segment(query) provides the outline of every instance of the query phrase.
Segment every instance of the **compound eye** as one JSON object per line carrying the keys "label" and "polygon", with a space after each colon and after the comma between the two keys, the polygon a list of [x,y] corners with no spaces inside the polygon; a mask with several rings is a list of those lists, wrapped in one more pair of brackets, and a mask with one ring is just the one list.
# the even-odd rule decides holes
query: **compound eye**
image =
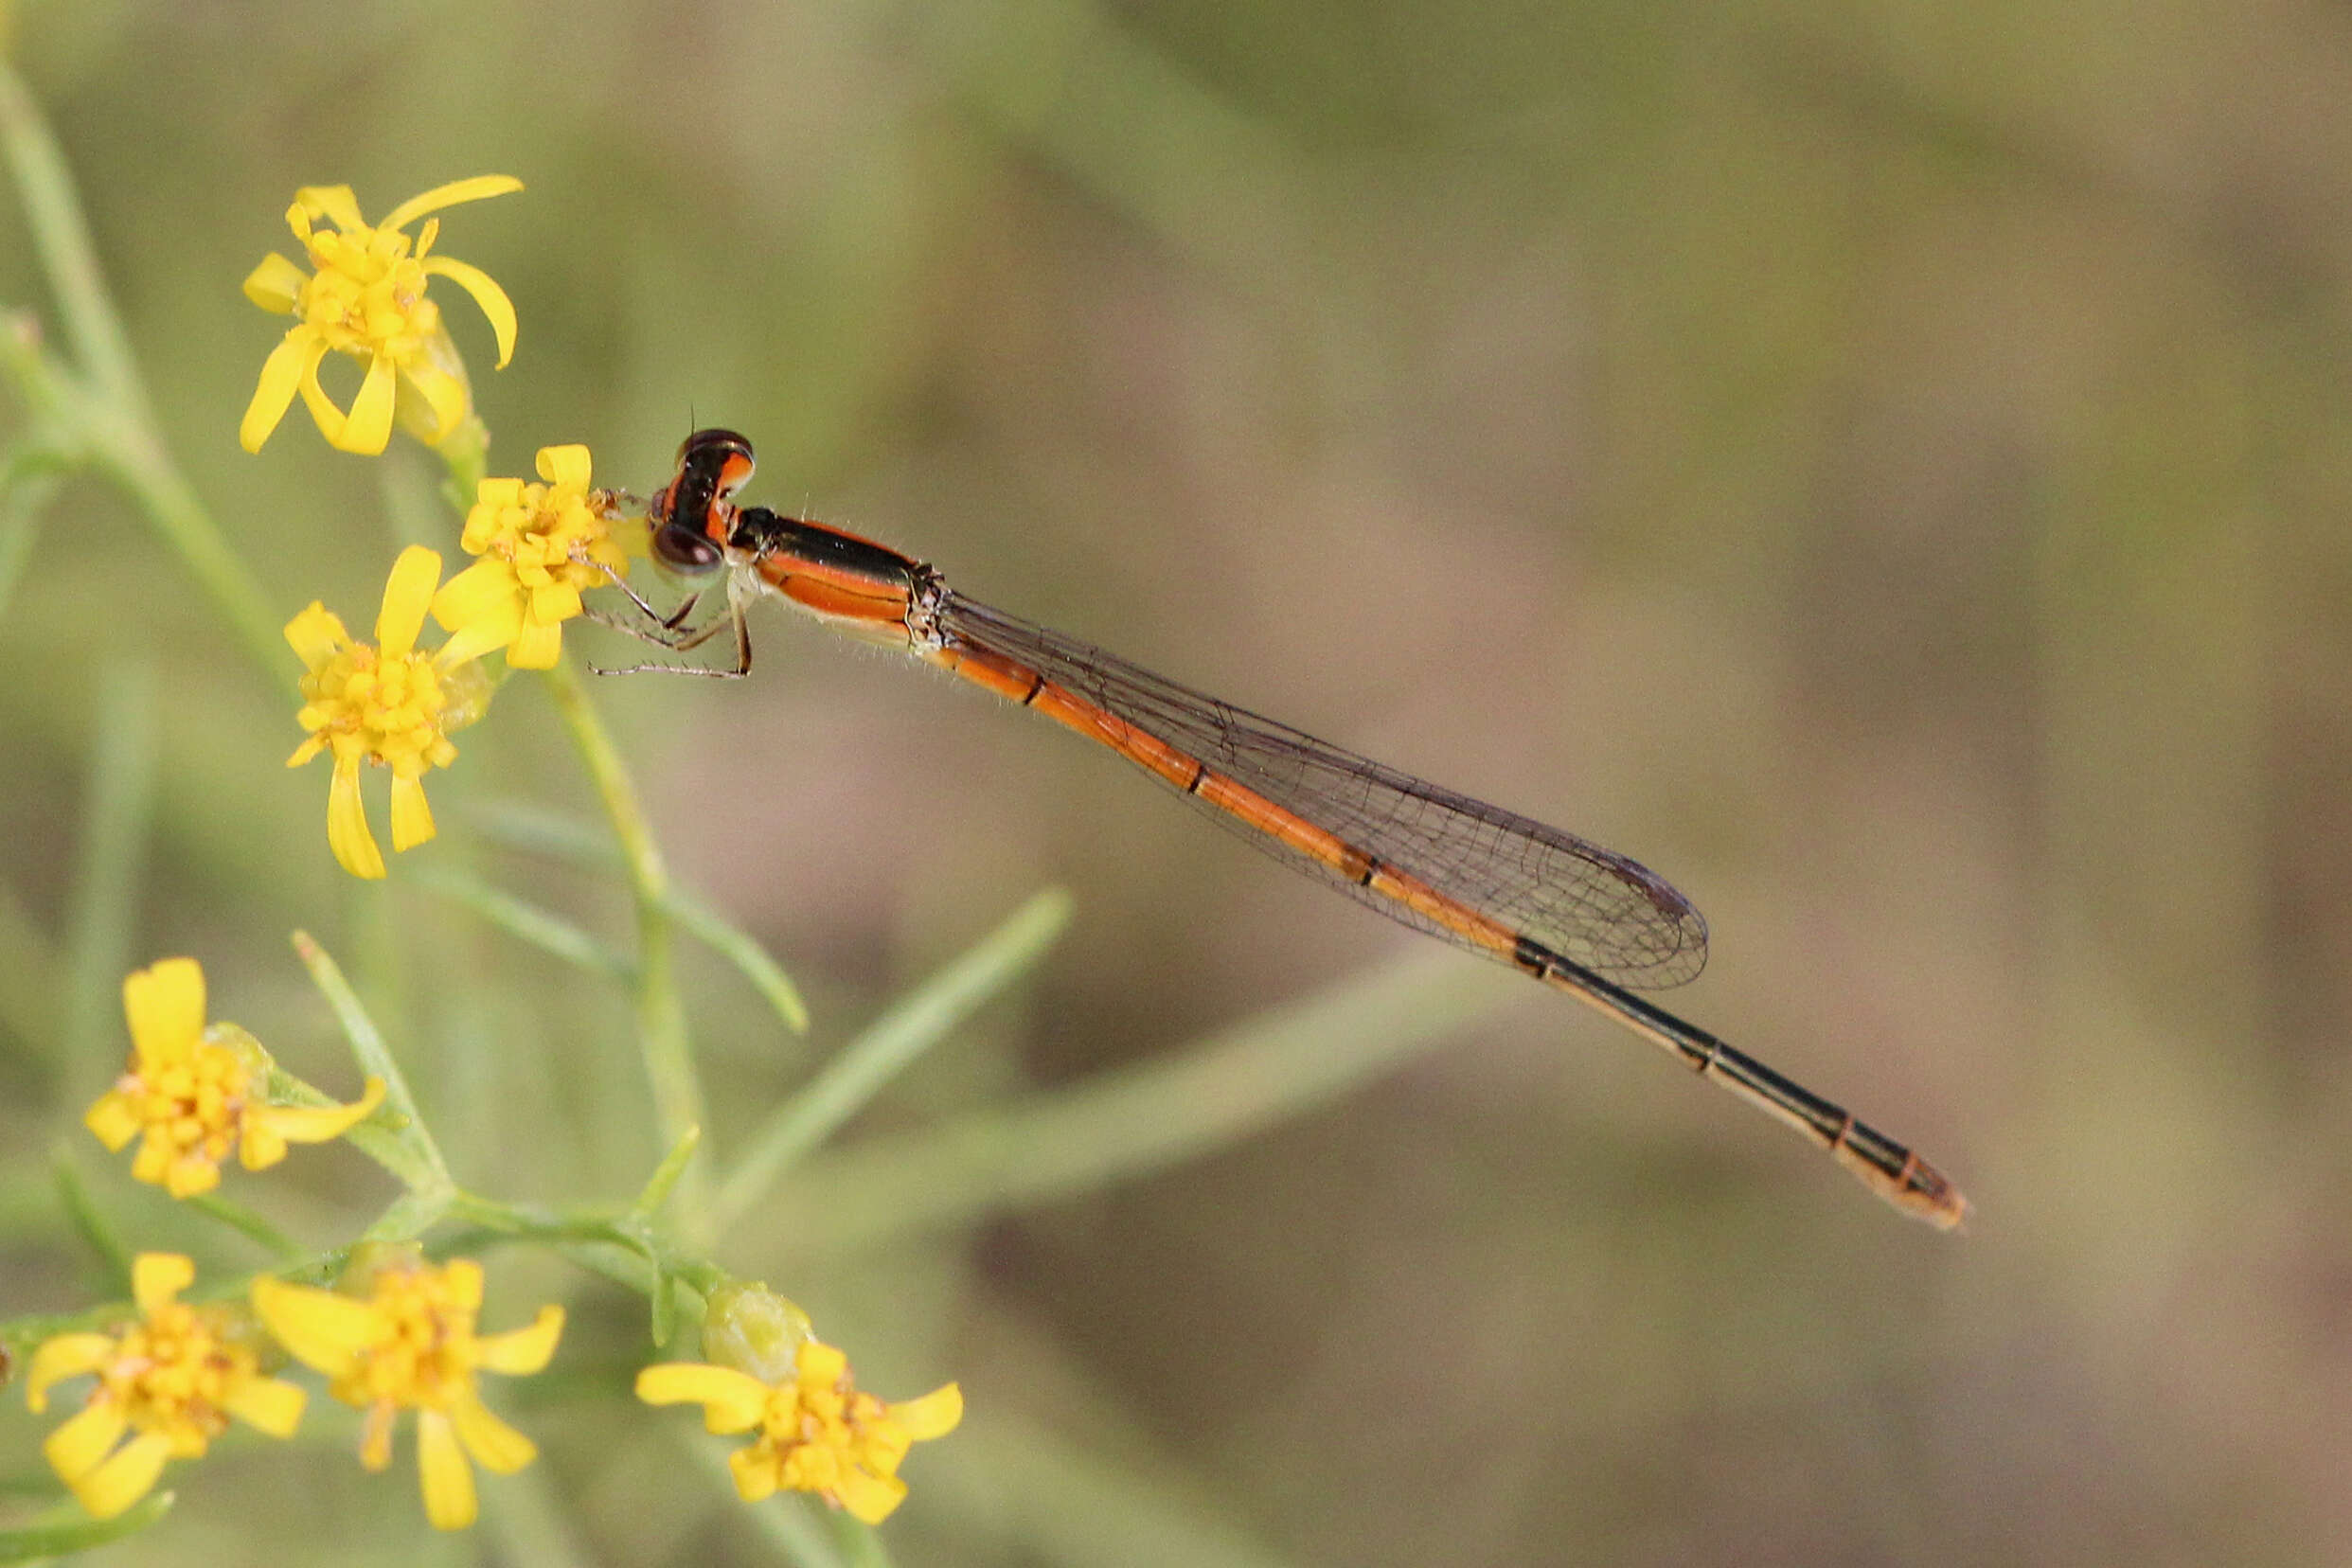
{"label": "compound eye", "polygon": [[692,574],[707,573],[721,563],[722,553],[720,546],[704,535],[681,523],[669,523],[656,529],[650,539],[652,553],[665,564],[678,571]]}

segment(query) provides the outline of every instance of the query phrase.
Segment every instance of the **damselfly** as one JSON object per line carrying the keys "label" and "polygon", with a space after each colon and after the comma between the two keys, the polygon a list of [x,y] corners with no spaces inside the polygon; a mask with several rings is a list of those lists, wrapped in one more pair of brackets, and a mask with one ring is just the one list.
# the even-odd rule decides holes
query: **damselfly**
{"label": "damselfly", "polygon": [[1944,1229],[1959,1225],[1969,1209],[1959,1190],[1917,1154],[1836,1105],[1627,989],[1674,986],[1695,977],[1705,962],[1707,929],[1694,906],[1664,880],[1632,860],[1550,827],[1427,783],[1142,669],[1078,640],[990,609],[950,589],[931,566],[846,531],[734,502],[755,465],[744,437],[717,429],[697,432],[682,446],[676,475],[649,506],[653,555],[688,579],[726,571],[724,611],[693,625],[699,592],[666,616],[624,586],[644,620],[623,628],[669,649],[691,649],[732,628],[735,665],[692,672],[734,677],[748,672],[751,651],[744,613],[751,601],[771,592],[849,635],[903,650],[1112,749],[1277,858],[1401,922],[1517,969],[1582,1001],[1671,1054],[1692,1070],[1810,1137],[1863,1184],[1906,1213]]}

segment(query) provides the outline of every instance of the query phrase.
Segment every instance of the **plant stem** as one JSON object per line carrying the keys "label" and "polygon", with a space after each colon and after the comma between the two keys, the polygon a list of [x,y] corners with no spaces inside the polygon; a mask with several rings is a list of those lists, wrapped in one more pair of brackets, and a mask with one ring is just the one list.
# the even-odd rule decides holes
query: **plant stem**
{"label": "plant stem", "polygon": [[[668,1148],[705,1124],[705,1103],[675,981],[673,931],[668,908],[670,898],[667,870],[621,757],[568,656],[544,672],[547,688],[588,769],[622,852],[636,912],[638,949],[634,986],[635,1018],[640,1051],[654,1098],[658,1135]],[[678,1184],[682,1213],[698,1218],[704,1210],[706,1161],[692,1160]]]}

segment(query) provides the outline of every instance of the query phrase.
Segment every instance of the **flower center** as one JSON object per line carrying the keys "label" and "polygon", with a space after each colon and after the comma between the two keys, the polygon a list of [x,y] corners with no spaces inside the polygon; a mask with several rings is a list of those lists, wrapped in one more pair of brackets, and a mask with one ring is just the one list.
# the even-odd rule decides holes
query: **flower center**
{"label": "flower center", "polygon": [[190,1437],[208,1440],[225,1429],[228,1417],[222,1406],[230,1387],[241,1378],[253,1376],[258,1365],[251,1352],[224,1342],[202,1310],[175,1302],[160,1306],[124,1333],[113,1360],[101,1371],[101,1396],[116,1401],[125,1417],[135,1427],[186,1440]]}

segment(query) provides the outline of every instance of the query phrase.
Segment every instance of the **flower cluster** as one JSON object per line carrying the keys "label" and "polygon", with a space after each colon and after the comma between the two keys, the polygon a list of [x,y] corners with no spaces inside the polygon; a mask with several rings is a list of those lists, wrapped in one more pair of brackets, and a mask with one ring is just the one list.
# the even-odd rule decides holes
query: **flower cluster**
{"label": "flower cluster", "polygon": [[113,1151],[144,1135],[132,1174],[182,1199],[211,1190],[219,1183],[221,1163],[235,1150],[246,1170],[263,1169],[285,1158],[288,1145],[334,1139],[371,1114],[385,1094],[383,1080],[370,1078],[360,1100],[347,1106],[277,1106],[265,1102],[268,1059],[251,1035],[230,1024],[206,1025],[205,979],[194,958],[169,958],[127,977],[122,990],[134,1052],[125,1073],[85,1114],[85,1125]]}
{"label": "flower cluster", "polygon": [[51,1385],[78,1375],[94,1374],[98,1382],[81,1410],[55,1430],[44,1445],[45,1456],[90,1514],[108,1519],[131,1507],[152,1488],[169,1459],[201,1457],[233,1417],[273,1436],[291,1436],[302,1414],[306,1397],[299,1387],[261,1374],[251,1324],[234,1307],[184,1305],[175,1297],[195,1279],[192,1261],[175,1254],[142,1254],[133,1264],[133,1289],[139,1316],[114,1330],[66,1333],[45,1341],[31,1358],[27,1380],[28,1408],[45,1413]]}
{"label": "flower cluster", "polygon": [[[454,472],[476,481],[460,543],[474,561],[444,583],[440,553],[416,544],[398,555],[367,641],[316,600],[284,625],[302,668],[295,767],[330,756],[327,838],[337,862],[361,879],[387,873],[361,791],[367,768],[389,771],[392,847],[403,851],[436,836],[424,775],[455,761],[454,733],[483,717],[496,686],[484,662],[497,652],[508,668],[553,668],[587,590],[622,583],[635,541],[620,495],[597,488],[584,445],[542,448],[535,481],[480,477],[486,439],[464,367],[427,285],[438,276],[469,294],[491,323],[503,368],[517,339],[514,306],[487,274],[436,253],[439,210],[522,188],[511,177],[485,176],[437,187],[368,225],[347,186],[302,188],[287,216],[311,269],[272,254],[244,281],[249,298],[294,320],[265,362],[240,432],[246,450],[258,452],[299,395],[327,441],[347,453],[382,454],[396,424],[440,452]],[[357,1245],[330,1290],[267,1274],[183,1301],[197,1276],[188,1256],[145,1252],[130,1266],[131,1305],[8,1331],[0,1370],[24,1333],[27,1406],[40,1415],[61,1383],[89,1378],[87,1397],[44,1444],[50,1467],[94,1518],[117,1518],[152,1490],[169,1461],[199,1458],[234,1421],[277,1438],[293,1435],[307,1408],[304,1387],[271,1374],[288,1356],[323,1376],[331,1397],[363,1412],[358,1457],[370,1471],[389,1467],[400,1414],[414,1410],[423,1509],[437,1529],[469,1526],[478,1512],[474,1467],[508,1475],[532,1463],[538,1446],[483,1402],[482,1375],[533,1375],[549,1364],[564,1330],[564,1309],[548,1304],[526,1327],[483,1333],[484,1268],[468,1257],[433,1262],[416,1241]],[[477,1221],[490,1201],[458,1191],[368,1031],[354,1029],[372,1075],[356,1101],[341,1105],[285,1078],[252,1033],[207,1018],[205,977],[195,959],[175,956],[128,975],[122,989],[132,1052],[122,1072],[84,1113],[85,1126],[112,1152],[132,1148],[131,1175],[266,1238],[268,1223],[213,1196],[232,1157],[250,1172],[278,1165],[293,1146],[349,1134],[411,1188],[384,1233],[410,1236],[462,1200]],[[948,1434],[963,1415],[957,1385],[893,1403],[858,1389],[843,1351],[817,1340],[805,1313],[781,1297],[649,1251],[704,1295],[704,1361],[645,1367],[635,1390],[648,1404],[701,1403],[709,1431],[751,1437],[728,1463],[744,1500],[806,1491],[870,1524],[889,1516],[907,1493],[898,1472],[915,1443]],[[319,368],[331,352],[365,365],[347,409],[323,389]],[[428,616],[447,634],[437,649],[420,645]],[[293,1274],[315,1281],[333,1271],[323,1261]]]}
{"label": "flower cluster", "polygon": [[[502,369],[512,356],[517,328],[515,310],[505,293],[487,274],[466,263],[432,254],[439,220],[431,220],[413,241],[401,230],[429,212],[521,189],[521,182],[508,176],[483,176],[440,186],[400,205],[376,226],[366,224],[348,186],[303,187],[287,212],[287,222],[314,271],[307,275],[294,262],[273,252],[245,278],[244,293],[257,306],[297,318],[266,362],[241,427],[240,439],[247,452],[258,452],[299,391],[322,435],[340,450],[369,455],[383,452],[397,416],[429,446],[444,442],[472,411],[466,372],[427,288],[428,278],[442,276],[472,296],[493,327]],[[337,407],[318,382],[319,365],[330,350],[365,362],[365,378],[347,412]]]}
{"label": "flower cluster", "polygon": [[467,649],[454,640],[434,654],[418,650],[415,644],[438,583],[441,558],[426,547],[411,546],[397,560],[377,618],[375,644],[355,641],[340,619],[315,600],[286,625],[286,636],[307,668],[300,684],[305,702],[297,717],[308,737],[287,761],[298,767],[327,750],[334,757],[328,817],[328,841],[339,863],[356,877],[381,879],[386,870],[362,805],[359,779],[363,763],[385,766],[392,772],[391,818],[395,849],[405,849],[434,837],[435,828],[422,785],[424,773],[454,761],[457,750],[448,736],[480,718],[490,695],[490,684]]}
{"label": "flower cluster", "polygon": [[739,1496],[756,1503],[781,1489],[811,1492],[871,1525],[894,1511],[907,1492],[896,1472],[914,1442],[944,1436],[960,1422],[963,1408],[960,1388],[953,1382],[912,1400],[887,1403],[855,1388],[844,1352],[816,1341],[804,1312],[760,1287],[739,1287],[712,1298],[704,1332],[704,1349],[714,1362],[666,1363],[644,1368],[636,1379],[637,1397],[651,1404],[701,1403],[708,1431],[719,1434],[756,1433],[753,1444],[731,1454],[728,1463]]}
{"label": "flower cluster", "polygon": [[552,1355],[564,1324],[562,1308],[546,1305],[528,1327],[483,1337],[474,1327],[484,1293],[481,1266],[464,1258],[435,1268],[410,1247],[378,1249],[346,1275],[347,1293],[305,1288],[261,1276],[251,1287],[254,1311],[293,1356],[329,1377],[333,1397],[366,1412],[360,1459],[372,1471],[390,1464],[394,1420],[402,1408],[419,1411],[418,1449],[424,1504],[429,1521],[437,1529],[463,1528],[476,1518],[476,1496],[468,1456],[498,1475],[516,1472],[536,1457],[536,1445],[490,1412],[475,1387],[479,1371],[524,1376],[543,1369]]}
{"label": "flower cluster", "polygon": [[561,653],[561,622],[583,614],[582,591],[615,582],[627,572],[627,554],[614,528],[622,521],[614,493],[591,488],[591,454],[584,445],[542,448],[536,458],[543,485],[508,478],[485,479],[464,525],[462,547],[481,559],[442,586],[432,604],[434,616],[463,650],[503,649],[508,666],[520,668],[550,668]]}

